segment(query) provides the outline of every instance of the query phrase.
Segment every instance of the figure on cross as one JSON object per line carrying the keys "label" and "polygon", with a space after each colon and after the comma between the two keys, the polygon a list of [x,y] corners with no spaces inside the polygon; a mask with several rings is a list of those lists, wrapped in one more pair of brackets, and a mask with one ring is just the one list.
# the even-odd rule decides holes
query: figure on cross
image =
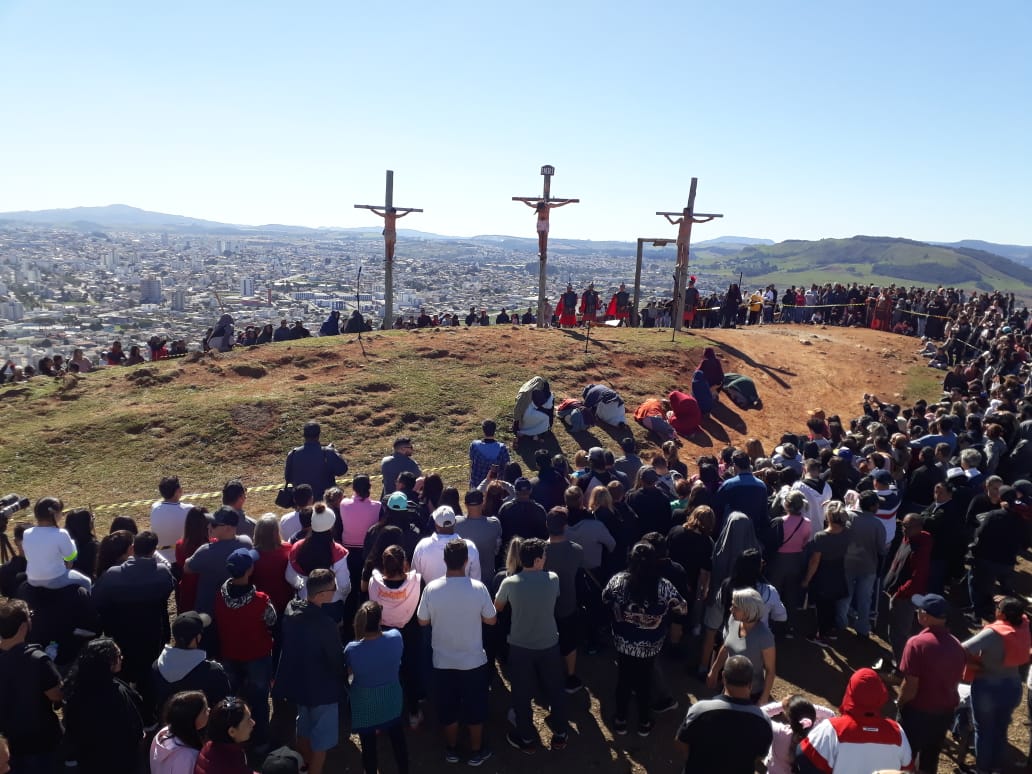
{"label": "figure on cross", "polygon": [[551,209],[561,207],[576,201],[574,200],[562,200],[556,201],[544,200],[540,200],[536,202],[524,201],[523,203],[530,207],[534,208],[537,214],[537,222],[536,226],[539,242],[539,256],[547,254],[547,242],[549,230],[549,214]]}
{"label": "figure on cross", "polygon": [[397,237],[396,221],[401,218],[409,214],[411,210],[399,211],[394,207],[379,208],[371,207],[369,209],[374,213],[384,219],[384,228],[382,234],[385,240],[386,255],[388,260],[393,259]]}

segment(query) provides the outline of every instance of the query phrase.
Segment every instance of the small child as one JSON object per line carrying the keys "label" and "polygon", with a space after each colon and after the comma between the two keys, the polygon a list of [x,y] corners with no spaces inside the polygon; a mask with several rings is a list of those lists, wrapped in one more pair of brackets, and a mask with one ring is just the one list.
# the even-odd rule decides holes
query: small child
{"label": "small child", "polygon": [[765,762],[768,774],[792,774],[798,744],[818,722],[835,715],[835,711],[821,705],[815,705],[800,695],[794,694],[788,696],[780,702],[771,702],[763,706],[762,710],[771,718],[781,715],[788,723],[772,720],[773,742]]}

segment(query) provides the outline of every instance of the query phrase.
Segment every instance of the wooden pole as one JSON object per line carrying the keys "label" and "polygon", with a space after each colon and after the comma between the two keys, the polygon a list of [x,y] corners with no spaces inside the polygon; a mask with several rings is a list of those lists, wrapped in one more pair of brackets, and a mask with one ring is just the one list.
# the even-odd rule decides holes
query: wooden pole
{"label": "wooden pole", "polygon": [[393,206],[393,170],[386,170],[385,205],[362,205],[356,204],[354,208],[369,209],[384,219],[385,265],[385,288],[384,319],[383,328],[388,331],[393,325],[393,262],[396,239],[396,220],[412,212],[424,212],[419,208],[397,208]]}
{"label": "wooden pole", "polygon": [[[551,210],[572,203],[578,203],[579,199],[564,199],[552,198],[550,192],[550,180],[555,171],[554,167],[550,165],[543,165],[540,172],[544,178],[542,197],[512,197],[512,201],[520,201],[538,210],[543,204],[545,208],[545,220],[548,224]],[[547,279],[547,232],[539,232],[539,280],[537,314],[538,327],[542,327],[546,324],[545,315],[545,298]]]}
{"label": "wooden pole", "polygon": [[644,239],[637,238],[636,263],[633,298],[630,321],[633,327],[640,327],[640,289],[643,258],[643,253]]}

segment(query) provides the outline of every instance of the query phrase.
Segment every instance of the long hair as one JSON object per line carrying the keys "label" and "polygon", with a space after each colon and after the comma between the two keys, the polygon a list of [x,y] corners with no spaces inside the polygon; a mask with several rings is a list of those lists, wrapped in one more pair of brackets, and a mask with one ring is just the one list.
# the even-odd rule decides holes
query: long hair
{"label": "long hair", "polygon": [[173,737],[191,748],[200,750],[204,743],[204,732],[196,728],[197,717],[202,713],[207,706],[206,696],[200,691],[185,691],[174,694],[166,703],[163,714],[163,720]]}
{"label": "long hair", "polygon": [[208,510],[202,507],[194,506],[187,512],[184,523],[183,546],[187,556],[191,556],[200,546],[209,542],[209,533]]}
{"label": "long hair", "polygon": [[279,520],[275,514],[267,513],[258,519],[255,528],[253,544],[255,550],[262,551],[274,551],[282,545],[279,529]]}
{"label": "long hair", "polygon": [[122,559],[129,551],[133,545],[134,537],[131,533],[125,530],[119,530],[105,536],[99,543],[96,562],[96,576],[98,580],[107,569],[120,563]]}
{"label": "long hair", "polygon": [[119,649],[114,640],[108,637],[99,637],[86,644],[79,654],[69,673],[65,686],[65,699],[71,703],[80,698],[89,698],[95,693],[113,684],[114,676],[113,668],[118,661]]}
{"label": "long hair", "polygon": [[235,740],[229,734],[230,729],[239,726],[249,712],[249,708],[242,699],[228,696],[211,709],[208,726],[208,736],[210,742],[225,744],[236,744]]}
{"label": "long hair", "polygon": [[82,543],[86,543],[95,538],[93,519],[93,515],[87,508],[76,508],[65,514],[65,529],[75,542],[77,547]]}
{"label": "long hair", "polygon": [[644,605],[654,605],[657,600],[660,575],[656,550],[652,545],[644,542],[639,542],[633,546],[630,552],[627,569],[628,579],[628,593],[631,600]]}
{"label": "long hair", "polygon": [[334,543],[332,531],[324,532],[311,532],[302,542],[299,548],[296,561],[303,574],[308,576],[314,569],[332,569],[333,563],[333,547]]}
{"label": "long hair", "polygon": [[440,475],[436,473],[431,473],[424,478],[420,501],[428,506],[431,511],[441,504],[441,496],[444,489],[444,484]]}
{"label": "long hair", "polygon": [[500,508],[503,503],[508,496],[508,491],[505,486],[494,480],[486,489],[482,513],[484,517],[493,516],[497,516]]}
{"label": "long hair", "polygon": [[[387,548],[391,546],[397,546],[403,549],[402,543],[404,534],[400,528],[394,525],[387,525],[378,533],[364,564],[366,578],[374,568],[384,572],[383,555]],[[404,559],[404,550],[401,551]]]}

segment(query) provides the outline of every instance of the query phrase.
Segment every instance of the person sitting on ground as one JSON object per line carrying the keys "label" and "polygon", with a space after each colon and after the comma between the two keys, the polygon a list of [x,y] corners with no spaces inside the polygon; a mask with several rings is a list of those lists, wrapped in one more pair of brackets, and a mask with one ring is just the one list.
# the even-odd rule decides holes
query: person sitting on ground
{"label": "person sitting on ground", "polygon": [[615,390],[600,384],[589,384],[583,389],[582,396],[585,409],[593,420],[615,427],[626,428],[626,419],[624,402]]}
{"label": "person sitting on ground", "polygon": [[722,387],[724,375],[723,366],[717,358],[714,350],[711,346],[704,349],[703,357],[699,365],[697,370],[702,372],[714,400],[716,400]]}

